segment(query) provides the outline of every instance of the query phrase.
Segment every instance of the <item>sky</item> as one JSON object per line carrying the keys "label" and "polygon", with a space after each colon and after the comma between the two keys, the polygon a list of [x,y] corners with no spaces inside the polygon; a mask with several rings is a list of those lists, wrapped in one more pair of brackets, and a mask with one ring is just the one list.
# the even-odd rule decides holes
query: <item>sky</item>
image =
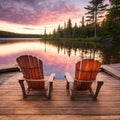
{"label": "sky", "polygon": [[64,22],[67,22],[69,18],[72,20],[72,23],[74,26],[75,22],[79,25],[82,18],[82,16],[84,16],[86,12],[87,11],[83,8],[85,7],[89,4],[89,0],[0,0],[0,30],[13,32],[17,33],[32,34],[44,34],[45,28],[46,28],[47,33],[52,33],[54,28],[57,28],[59,24],[62,26],[64,25]]}

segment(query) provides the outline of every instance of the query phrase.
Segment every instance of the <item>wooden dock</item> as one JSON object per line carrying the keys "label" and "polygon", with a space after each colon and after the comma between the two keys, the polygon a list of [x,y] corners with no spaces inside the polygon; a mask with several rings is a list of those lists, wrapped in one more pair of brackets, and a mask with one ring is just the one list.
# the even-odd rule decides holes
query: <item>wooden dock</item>
{"label": "wooden dock", "polygon": [[12,72],[19,71],[18,66],[19,65],[13,64],[6,64],[8,65],[2,64],[4,65],[0,65],[0,73]]}
{"label": "wooden dock", "polygon": [[[2,79],[6,79],[3,84],[0,85],[0,120],[27,120],[25,119],[34,120],[54,120],[52,119],[59,120],[79,120],[77,119],[84,120],[120,120],[120,80],[111,76],[107,75],[106,73],[100,72],[97,77],[97,79],[100,79],[104,81],[104,84],[101,90],[97,101],[93,101],[88,91],[80,92],[77,96],[75,101],[72,101],[69,96],[68,92],[66,89],[66,84],[65,80],[55,80],[53,86],[54,86],[52,94],[52,98],[51,100],[47,100],[42,93],[36,93],[28,97],[27,99],[23,100],[21,90],[17,79],[20,74],[21,73],[18,72],[14,73],[0,74],[0,80]],[[95,88],[96,84],[95,82],[92,87]]]}
{"label": "wooden dock", "polygon": [[116,64],[102,65],[102,67],[104,71],[105,72],[113,76],[114,77],[118,78],[119,80],[120,78],[120,63],[116,63]]}

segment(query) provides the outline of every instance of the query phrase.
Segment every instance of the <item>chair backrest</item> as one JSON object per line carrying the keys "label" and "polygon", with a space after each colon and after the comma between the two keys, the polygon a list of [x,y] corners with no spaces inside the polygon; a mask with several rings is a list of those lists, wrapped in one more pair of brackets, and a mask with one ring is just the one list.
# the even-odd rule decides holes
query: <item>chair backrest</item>
{"label": "chair backrest", "polygon": [[[95,80],[98,72],[99,72],[99,67],[100,69],[101,64],[98,60],[90,59],[83,59],[83,60],[76,63],[75,70],[75,79],[80,80]],[[76,86],[80,88],[81,89],[87,89],[91,86],[92,82],[87,83],[83,82],[82,83],[78,82],[77,82]]]}
{"label": "chair backrest", "polygon": [[[32,80],[37,79],[44,79],[43,68],[43,64],[41,60],[36,58],[37,57],[34,57],[30,55],[23,55],[19,57],[16,59],[16,60],[20,68],[24,78],[29,79],[34,79]],[[37,81],[31,82],[33,81],[27,81],[28,86],[31,88],[44,88],[44,81]]]}

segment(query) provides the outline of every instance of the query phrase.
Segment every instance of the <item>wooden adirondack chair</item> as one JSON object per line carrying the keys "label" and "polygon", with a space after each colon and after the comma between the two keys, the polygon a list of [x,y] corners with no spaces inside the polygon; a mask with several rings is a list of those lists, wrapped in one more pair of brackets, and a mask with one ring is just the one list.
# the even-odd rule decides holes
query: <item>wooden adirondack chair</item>
{"label": "wooden adirondack chair", "polygon": [[89,91],[91,94],[94,100],[95,99],[96,99],[99,93],[100,89],[103,84],[103,81],[97,81],[97,85],[95,93],[93,91],[91,86],[92,84],[96,79],[97,74],[99,71],[99,67],[100,69],[101,64],[98,60],[90,59],[84,59],[84,60],[77,62],[75,68],[75,77],[71,76],[70,73],[65,73],[65,77],[67,82],[67,89],[69,89],[69,94],[70,92],[71,99],[75,99],[75,96],[76,90],[89,90]]}
{"label": "wooden adirondack chair", "polygon": [[[43,64],[41,60],[36,58],[37,57],[34,57],[30,55],[23,55],[19,57],[16,60],[18,64],[23,75],[23,77],[19,78],[19,82],[22,90],[23,96],[23,98],[26,98],[30,91],[31,90],[39,90],[43,89],[46,90],[46,95],[49,100],[51,98],[51,94],[53,85],[53,80],[55,76],[55,73],[52,73],[49,77],[45,77],[43,73]],[[26,90],[25,86],[24,81],[26,81],[28,86]],[[45,87],[45,83],[48,82],[47,89]]]}

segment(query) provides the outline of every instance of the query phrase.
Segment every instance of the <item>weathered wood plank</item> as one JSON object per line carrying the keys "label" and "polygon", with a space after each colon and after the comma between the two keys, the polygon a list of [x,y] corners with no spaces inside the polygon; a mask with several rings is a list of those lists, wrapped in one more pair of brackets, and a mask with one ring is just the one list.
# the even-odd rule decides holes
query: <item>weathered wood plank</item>
{"label": "weathered wood plank", "polygon": [[1,109],[0,107],[0,111],[1,115],[17,115],[15,114],[21,115],[19,114],[24,115],[120,115],[120,112],[118,108],[105,108],[103,109],[104,108],[99,108],[99,110],[95,110],[98,108],[86,108],[86,110],[83,106],[83,108],[70,108],[66,107],[68,108],[64,107],[64,108],[59,107],[53,108],[48,108],[46,105],[46,108],[34,107],[33,106],[27,109],[25,108],[3,108]]}
{"label": "weathered wood plank", "polygon": [[102,108],[106,107],[111,109],[111,107],[115,108],[119,108],[120,104],[120,102],[119,101],[115,102],[109,101],[111,102],[95,102],[91,101],[88,103],[85,102],[87,101],[74,101],[76,102],[70,101],[42,101],[44,100],[38,101],[24,101],[24,103],[21,99],[21,102],[20,100],[18,105],[18,101],[12,101],[14,102],[8,101],[7,100],[4,104],[1,100],[0,102],[1,108],[8,108],[8,104],[10,108],[22,108],[24,105],[24,108],[30,108],[31,106],[35,107],[46,108],[46,106],[49,108],[54,108],[58,107],[65,108],[63,107],[76,108],[74,107],[79,108],[81,108],[86,107],[84,108],[90,107],[94,107],[92,108],[99,107],[101,108],[104,107]]}
{"label": "weathered wood plank", "polygon": [[94,116],[84,115],[1,115],[0,118],[0,120],[27,120],[25,119],[34,120],[57,120],[55,119],[60,120],[69,120],[67,119],[72,120],[80,120],[78,119],[83,120],[120,120],[120,116],[112,115],[110,115],[106,116],[108,115],[102,116],[104,115],[97,116],[99,115]]}

